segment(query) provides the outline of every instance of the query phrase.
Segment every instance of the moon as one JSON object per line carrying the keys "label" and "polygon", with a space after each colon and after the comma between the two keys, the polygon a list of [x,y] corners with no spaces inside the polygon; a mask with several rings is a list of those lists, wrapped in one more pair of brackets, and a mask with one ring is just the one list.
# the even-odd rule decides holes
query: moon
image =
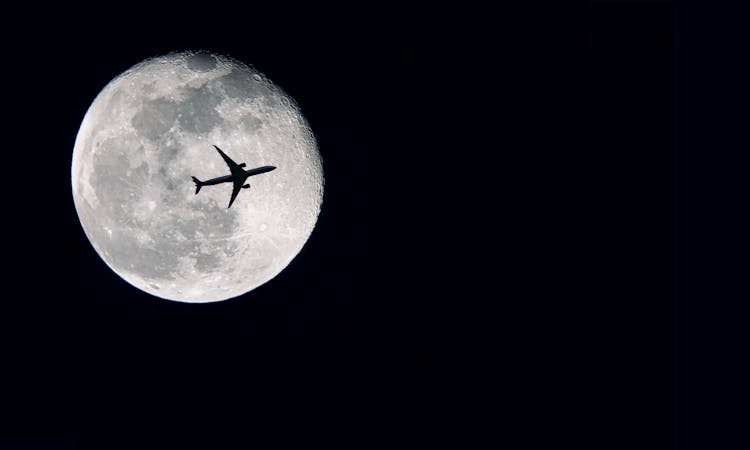
{"label": "moon", "polygon": [[[240,296],[271,280],[284,269],[301,250],[315,226],[322,204],[324,180],[321,158],[314,135],[295,101],[258,70],[227,56],[206,52],[188,51],[147,59],[116,77],[97,95],[84,117],[74,144],[71,172],[72,191],[76,210],[86,236],[107,266],[131,285],[162,299],[194,303],[216,302]],[[238,164],[244,162],[247,169],[266,165],[275,166],[277,170],[248,178],[250,189],[242,189],[231,208],[227,208],[232,189],[231,183],[203,187],[198,195],[190,176],[205,180],[230,174],[229,169],[212,145],[217,145]]]}

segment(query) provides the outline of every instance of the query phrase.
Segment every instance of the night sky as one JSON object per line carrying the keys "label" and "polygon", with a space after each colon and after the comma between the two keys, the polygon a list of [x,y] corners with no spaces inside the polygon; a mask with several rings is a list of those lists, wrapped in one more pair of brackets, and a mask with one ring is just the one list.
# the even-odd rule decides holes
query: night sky
{"label": "night sky", "polygon": [[[671,171],[671,133],[661,125],[671,117],[670,6],[568,8],[535,4],[530,10],[419,9],[312,10],[289,18],[254,8],[208,17],[198,10],[165,26],[155,15],[131,25],[122,17],[113,26],[96,19],[61,24],[53,14],[25,22],[14,37],[23,69],[5,94],[15,106],[4,174],[7,183],[3,203],[9,271],[1,307],[3,353],[2,442],[22,441],[51,448],[378,448],[429,448],[441,443],[451,448],[628,448],[648,436],[654,442],[670,442],[671,428]],[[76,134],[88,106],[109,80],[145,58],[181,50],[206,50],[225,54],[255,66],[296,100],[316,136],[324,163],[325,193],[317,226],[302,251],[279,276],[240,298],[195,306],[155,298],[127,284],[104,264],[86,238],[74,209],[69,168]],[[638,32],[623,38],[636,20]]]}

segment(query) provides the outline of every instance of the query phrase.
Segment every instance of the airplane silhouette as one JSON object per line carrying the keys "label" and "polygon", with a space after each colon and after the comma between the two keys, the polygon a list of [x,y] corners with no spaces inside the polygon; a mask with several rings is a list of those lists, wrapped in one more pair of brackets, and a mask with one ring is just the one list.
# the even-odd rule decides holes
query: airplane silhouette
{"label": "airplane silhouette", "polygon": [[196,185],[196,190],[195,194],[197,195],[203,185],[214,185],[226,182],[233,182],[233,189],[228,208],[231,207],[240,190],[249,188],[250,184],[243,184],[248,177],[274,170],[277,167],[271,166],[264,166],[248,170],[243,169],[246,165],[245,163],[237,164],[215,145],[214,146],[229,167],[231,174],[224,176],[211,179],[206,181],[202,181],[192,175],[192,179]]}

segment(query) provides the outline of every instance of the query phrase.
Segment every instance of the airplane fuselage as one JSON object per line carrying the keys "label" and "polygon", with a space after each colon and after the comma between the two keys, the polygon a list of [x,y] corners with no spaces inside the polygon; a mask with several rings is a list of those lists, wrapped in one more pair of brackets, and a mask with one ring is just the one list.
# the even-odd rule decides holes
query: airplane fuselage
{"label": "airplane fuselage", "polygon": [[214,185],[223,183],[228,182],[233,182],[238,179],[242,184],[249,177],[255,175],[264,173],[269,172],[277,168],[273,166],[263,166],[260,167],[243,171],[243,173],[232,174],[207,180],[202,182],[202,184],[207,185]]}

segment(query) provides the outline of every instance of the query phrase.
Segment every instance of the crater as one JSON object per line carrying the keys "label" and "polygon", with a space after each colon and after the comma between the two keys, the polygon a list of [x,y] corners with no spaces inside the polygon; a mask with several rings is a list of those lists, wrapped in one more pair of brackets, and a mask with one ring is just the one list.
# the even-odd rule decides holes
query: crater
{"label": "crater", "polygon": [[197,53],[187,58],[187,66],[192,70],[199,72],[206,72],[212,70],[217,66],[217,62],[215,57],[207,53]]}

